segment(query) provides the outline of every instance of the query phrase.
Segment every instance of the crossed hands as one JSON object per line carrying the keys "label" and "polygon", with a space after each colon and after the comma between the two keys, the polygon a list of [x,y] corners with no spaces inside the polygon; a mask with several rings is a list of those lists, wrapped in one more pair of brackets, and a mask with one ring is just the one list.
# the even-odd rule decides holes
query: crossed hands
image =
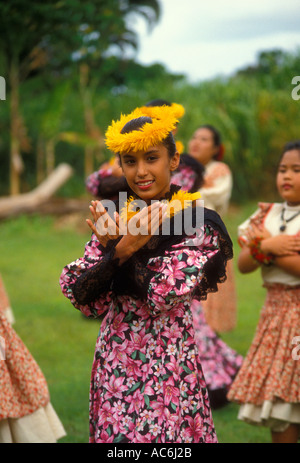
{"label": "crossed hands", "polygon": [[262,238],[261,246],[261,250],[266,254],[272,254],[275,256],[282,256],[295,255],[300,252],[300,232],[294,235],[280,235],[272,236],[263,226],[259,226],[252,224],[247,230],[246,235],[249,244],[255,238]]}
{"label": "crossed hands", "polygon": [[117,212],[114,213],[114,218],[111,217],[100,201],[92,201],[89,208],[93,217],[93,221],[89,219],[85,220],[101,244],[106,247],[109,241],[120,239],[118,246],[124,249],[130,249],[132,254],[145,245],[157,231],[167,214],[167,204],[158,201],[143,209],[137,212],[126,224],[121,218]]}

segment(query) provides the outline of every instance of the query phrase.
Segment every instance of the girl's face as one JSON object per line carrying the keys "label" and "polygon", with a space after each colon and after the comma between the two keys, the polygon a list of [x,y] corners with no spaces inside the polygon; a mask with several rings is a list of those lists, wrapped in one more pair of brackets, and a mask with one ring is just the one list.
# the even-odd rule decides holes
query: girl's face
{"label": "girl's face", "polygon": [[148,203],[153,199],[159,199],[162,197],[169,191],[170,187],[171,171],[175,171],[178,166],[180,157],[178,152],[175,153],[174,157],[170,158],[167,148],[161,144],[152,147],[146,152],[142,151],[126,154],[121,154],[121,165],[129,187],[142,199]]}
{"label": "girl's face", "polygon": [[277,188],[280,195],[288,204],[292,206],[300,204],[300,151],[296,149],[285,152],[280,162],[277,174]]}
{"label": "girl's face", "polygon": [[190,141],[188,146],[188,150],[189,154],[200,162],[204,165],[211,161],[213,157],[218,151],[219,148],[214,144],[213,133],[208,129],[203,127],[196,130],[193,135]]}

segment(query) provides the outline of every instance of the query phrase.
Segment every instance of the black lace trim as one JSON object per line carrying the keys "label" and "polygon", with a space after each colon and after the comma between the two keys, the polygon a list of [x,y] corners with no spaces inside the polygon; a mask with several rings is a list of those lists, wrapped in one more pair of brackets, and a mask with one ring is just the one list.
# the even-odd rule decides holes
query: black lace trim
{"label": "black lace trim", "polygon": [[119,266],[119,259],[114,258],[115,250],[115,244],[111,242],[113,244],[107,247],[103,258],[101,261],[88,269],[77,279],[72,288],[74,297],[79,304],[83,305],[90,304],[98,299],[103,294],[109,291],[112,286],[114,276]]}

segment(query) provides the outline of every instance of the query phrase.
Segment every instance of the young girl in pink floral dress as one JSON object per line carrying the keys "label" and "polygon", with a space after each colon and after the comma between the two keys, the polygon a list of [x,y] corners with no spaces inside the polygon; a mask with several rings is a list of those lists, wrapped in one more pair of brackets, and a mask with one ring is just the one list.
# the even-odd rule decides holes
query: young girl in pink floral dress
{"label": "young girl in pink floral dress", "polygon": [[254,338],[243,364],[228,394],[228,399],[241,404],[239,418],[254,425],[263,425],[270,428],[273,443],[292,443],[298,441],[300,428],[300,363],[299,359],[300,327],[300,141],[287,143],[279,163],[277,178],[277,189],[284,202],[271,204],[260,203],[259,208],[248,220],[239,227],[239,241],[242,247],[238,263],[241,273],[248,273],[260,268],[267,294]]}
{"label": "young girl in pink floral dress", "polygon": [[[206,386],[196,347],[190,305],[193,298],[205,298],[208,291],[216,291],[218,283],[226,277],[226,261],[232,257],[232,244],[222,221],[214,212],[201,209],[195,200],[199,197],[182,191],[177,187],[170,187],[170,174],[178,167],[179,157],[171,132],[177,122],[173,117],[157,120],[156,118],[123,116],[108,129],[106,136],[107,146],[119,156],[125,177],[137,200],[144,202],[138,211],[134,208],[134,199],[130,198],[126,205],[120,204],[114,222],[100,202],[92,202],[91,210],[94,221],[87,221],[93,232],[83,257],[64,267],[60,281],[63,292],[77,308],[89,317],[97,317],[105,313],[96,345],[90,389],[90,442],[153,443],[161,442],[202,443],[217,442]],[[180,224],[190,212],[194,228],[178,232],[176,221],[180,216]],[[147,231],[135,233],[131,226],[135,224]],[[196,219],[199,208],[204,214],[204,221]],[[169,232],[164,234],[165,224]]]}
{"label": "young girl in pink floral dress", "polygon": [[[205,318],[202,303],[195,300],[191,305],[194,325],[195,337],[202,367],[209,395],[210,403],[212,409],[218,409],[228,404],[227,395],[228,390],[242,363],[243,357],[231,348],[218,336],[207,322]],[[125,191],[129,194],[134,194],[130,190],[119,163],[118,157],[114,155],[115,161],[109,164],[93,174],[88,178],[86,184],[89,191],[94,195],[103,199],[110,199],[117,198],[120,191]],[[176,170],[171,172],[171,185],[177,185],[182,189],[193,193],[198,191],[203,186],[205,169],[204,166],[193,157],[186,153],[181,153],[180,158],[180,162]],[[208,296],[210,301],[217,301],[221,302],[223,311],[227,313],[228,307],[221,298],[216,297],[218,293],[212,293]],[[143,112],[157,106],[161,106],[165,104],[165,100],[156,100],[149,103],[150,107],[142,108]],[[223,185],[219,191],[221,197],[218,201],[228,201],[227,195],[224,194]],[[234,303],[234,296],[231,291],[230,298]],[[227,279],[228,277],[228,268],[232,261],[229,261],[227,268]],[[219,327],[223,323],[218,319]],[[217,315],[214,311],[213,318]],[[211,143],[211,148],[215,145]]]}

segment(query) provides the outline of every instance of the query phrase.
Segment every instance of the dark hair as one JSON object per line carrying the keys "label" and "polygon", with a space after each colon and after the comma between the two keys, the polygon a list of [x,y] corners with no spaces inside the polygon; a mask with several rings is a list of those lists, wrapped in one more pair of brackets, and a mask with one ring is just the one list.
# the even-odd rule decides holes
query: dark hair
{"label": "dark hair", "polygon": [[169,101],[162,99],[155,99],[145,104],[146,107],[161,106],[165,106],[163,105],[170,106],[171,106],[171,103]]}
{"label": "dark hair", "polygon": [[280,157],[279,162],[280,163],[285,153],[292,150],[299,150],[300,152],[300,140],[293,140],[295,141],[290,141],[285,144],[284,146]]}
{"label": "dark hair", "polygon": [[285,144],[283,149],[283,153],[287,152],[285,151],[290,151],[295,149],[296,150],[300,150],[300,140],[293,140],[295,141],[290,141]]}
{"label": "dark hair", "polygon": [[221,135],[219,131],[213,126],[209,124],[204,124],[199,127],[200,128],[205,128],[211,131],[211,132],[213,136],[214,145],[216,146],[220,146],[222,142],[221,137]]}
{"label": "dark hair", "polygon": [[152,123],[152,119],[150,117],[146,116],[142,116],[137,118],[132,119],[126,123],[123,127],[121,131],[121,134],[124,134],[132,132],[132,131],[141,129],[146,123]]}
{"label": "dark hair", "polygon": [[[129,121],[125,124],[121,131],[122,134],[129,133],[135,130],[139,130],[147,123],[152,123],[152,118],[151,118],[147,116],[143,116],[136,118]],[[161,141],[161,144],[166,147],[169,157],[172,158],[175,154],[176,150],[176,146],[174,138],[172,132],[169,132],[165,139]]]}

